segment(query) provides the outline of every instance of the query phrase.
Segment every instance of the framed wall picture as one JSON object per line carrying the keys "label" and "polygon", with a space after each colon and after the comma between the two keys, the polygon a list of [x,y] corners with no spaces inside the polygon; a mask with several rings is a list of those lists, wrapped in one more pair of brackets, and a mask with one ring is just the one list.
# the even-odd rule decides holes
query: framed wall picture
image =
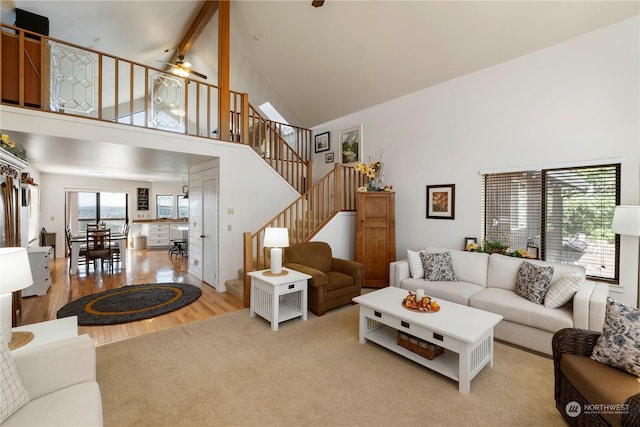
{"label": "framed wall picture", "polygon": [[464,240],[464,250],[470,250],[470,248],[477,248],[477,244],[478,240],[476,237],[465,237]]}
{"label": "framed wall picture", "polygon": [[334,161],[334,153],[332,152],[325,154],[325,163],[333,163]]}
{"label": "framed wall picture", "polygon": [[363,125],[359,125],[359,126],[343,130],[339,132],[339,142],[342,155],[341,162],[344,164],[350,164],[354,165],[361,162],[363,145]]}
{"label": "framed wall picture", "polygon": [[455,184],[449,184],[447,185],[426,185],[426,191],[427,207],[426,217],[436,219],[454,219],[455,215]]}
{"label": "framed wall picture", "polygon": [[330,149],[330,134],[329,132],[325,132],[314,136],[314,141],[315,153],[317,153],[327,151]]}
{"label": "framed wall picture", "polygon": [[137,188],[137,210],[149,210],[149,189],[147,188]]}

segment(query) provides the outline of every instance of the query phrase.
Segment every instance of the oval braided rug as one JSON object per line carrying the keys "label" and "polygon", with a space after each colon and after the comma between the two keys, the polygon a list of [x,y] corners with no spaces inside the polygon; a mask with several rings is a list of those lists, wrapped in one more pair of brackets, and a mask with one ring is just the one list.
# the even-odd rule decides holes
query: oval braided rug
{"label": "oval braided rug", "polygon": [[80,298],[65,305],[57,313],[57,318],[73,316],[78,316],[78,325],[82,326],[95,325],[106,325],[122,323],[146,319],[171,312],[192,303],[200,297],[202,291],[197,287],[192,285],[179,283],[160,283],[156,284],[133,285],[105,291]]}

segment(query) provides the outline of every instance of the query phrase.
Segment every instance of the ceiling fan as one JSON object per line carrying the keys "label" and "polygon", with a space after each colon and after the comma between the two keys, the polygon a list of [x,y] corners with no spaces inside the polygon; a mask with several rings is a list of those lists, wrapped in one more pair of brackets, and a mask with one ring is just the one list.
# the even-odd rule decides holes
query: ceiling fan
{"label": "ceiling fan", "polygon": [[207,79],[207,76],[203,74],[191,69],[191,63],[184,60],[184,55],[179,55],[174,63],[169,63],[162,61],[158,60],[158,61],[170,66],[173,68],[171,72],[176,75],[186,78],[192,75],[203,79]]}

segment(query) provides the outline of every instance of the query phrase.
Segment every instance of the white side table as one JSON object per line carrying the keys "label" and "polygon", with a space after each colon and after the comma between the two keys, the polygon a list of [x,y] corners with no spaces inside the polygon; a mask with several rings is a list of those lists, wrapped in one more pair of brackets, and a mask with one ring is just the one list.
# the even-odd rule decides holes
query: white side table
{"label": "white side table", "polygon": [[72,316],[63,318],[12,328],[12,332],[30,332],[34,334],[34,338],[26,344],[11,351],[16,353],[28,348],[77,336],[78,332],[77,317]]}
{"label": "white side table", "polygon": [[293,318],[302,317],[303,322],[307,320],[307,283],[311,276],[294,270],[283,268],[288,274],[281,276],[273,276],[265,275],[269,270],[256,271],[247,273],[251,278],[251,291],[250,316],[253,317],[257,314],[271,322],[271,329],[277,332],[279,323]]}

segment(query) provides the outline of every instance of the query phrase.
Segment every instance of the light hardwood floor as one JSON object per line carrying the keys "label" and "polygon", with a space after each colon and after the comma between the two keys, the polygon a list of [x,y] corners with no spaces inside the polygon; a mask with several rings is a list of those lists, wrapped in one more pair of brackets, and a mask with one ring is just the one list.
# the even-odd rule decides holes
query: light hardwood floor
{"label": "light hardwood floor", "polygon": [[212,287],[188,274],[188,265],[187,258],[169,258],[166,250],[150,250],[128,249],[127,254],[127,269],[121,270],[116,263],[114,273],[103,272],[99,266],[96,272],[91,265],[87,273],[84,266],[80,266],[78,273],[70,276],[68,269],[69,258],[57,258],[51,262],[51,271],[52,285],[46,295],[22,298],[22,325],[55,319],[57,310],[67,303],[83,296],[111,289],[116,289],[125,285],[168,282],[190,283],[202,289],[202,296],[196,301],[176,311],[150,319],[108,326],[79,326],[78,334],[90,334],[97,346],[212,317],[221,314],[236,311],[244,308],[241,301],[227,293],[218,292]]}

